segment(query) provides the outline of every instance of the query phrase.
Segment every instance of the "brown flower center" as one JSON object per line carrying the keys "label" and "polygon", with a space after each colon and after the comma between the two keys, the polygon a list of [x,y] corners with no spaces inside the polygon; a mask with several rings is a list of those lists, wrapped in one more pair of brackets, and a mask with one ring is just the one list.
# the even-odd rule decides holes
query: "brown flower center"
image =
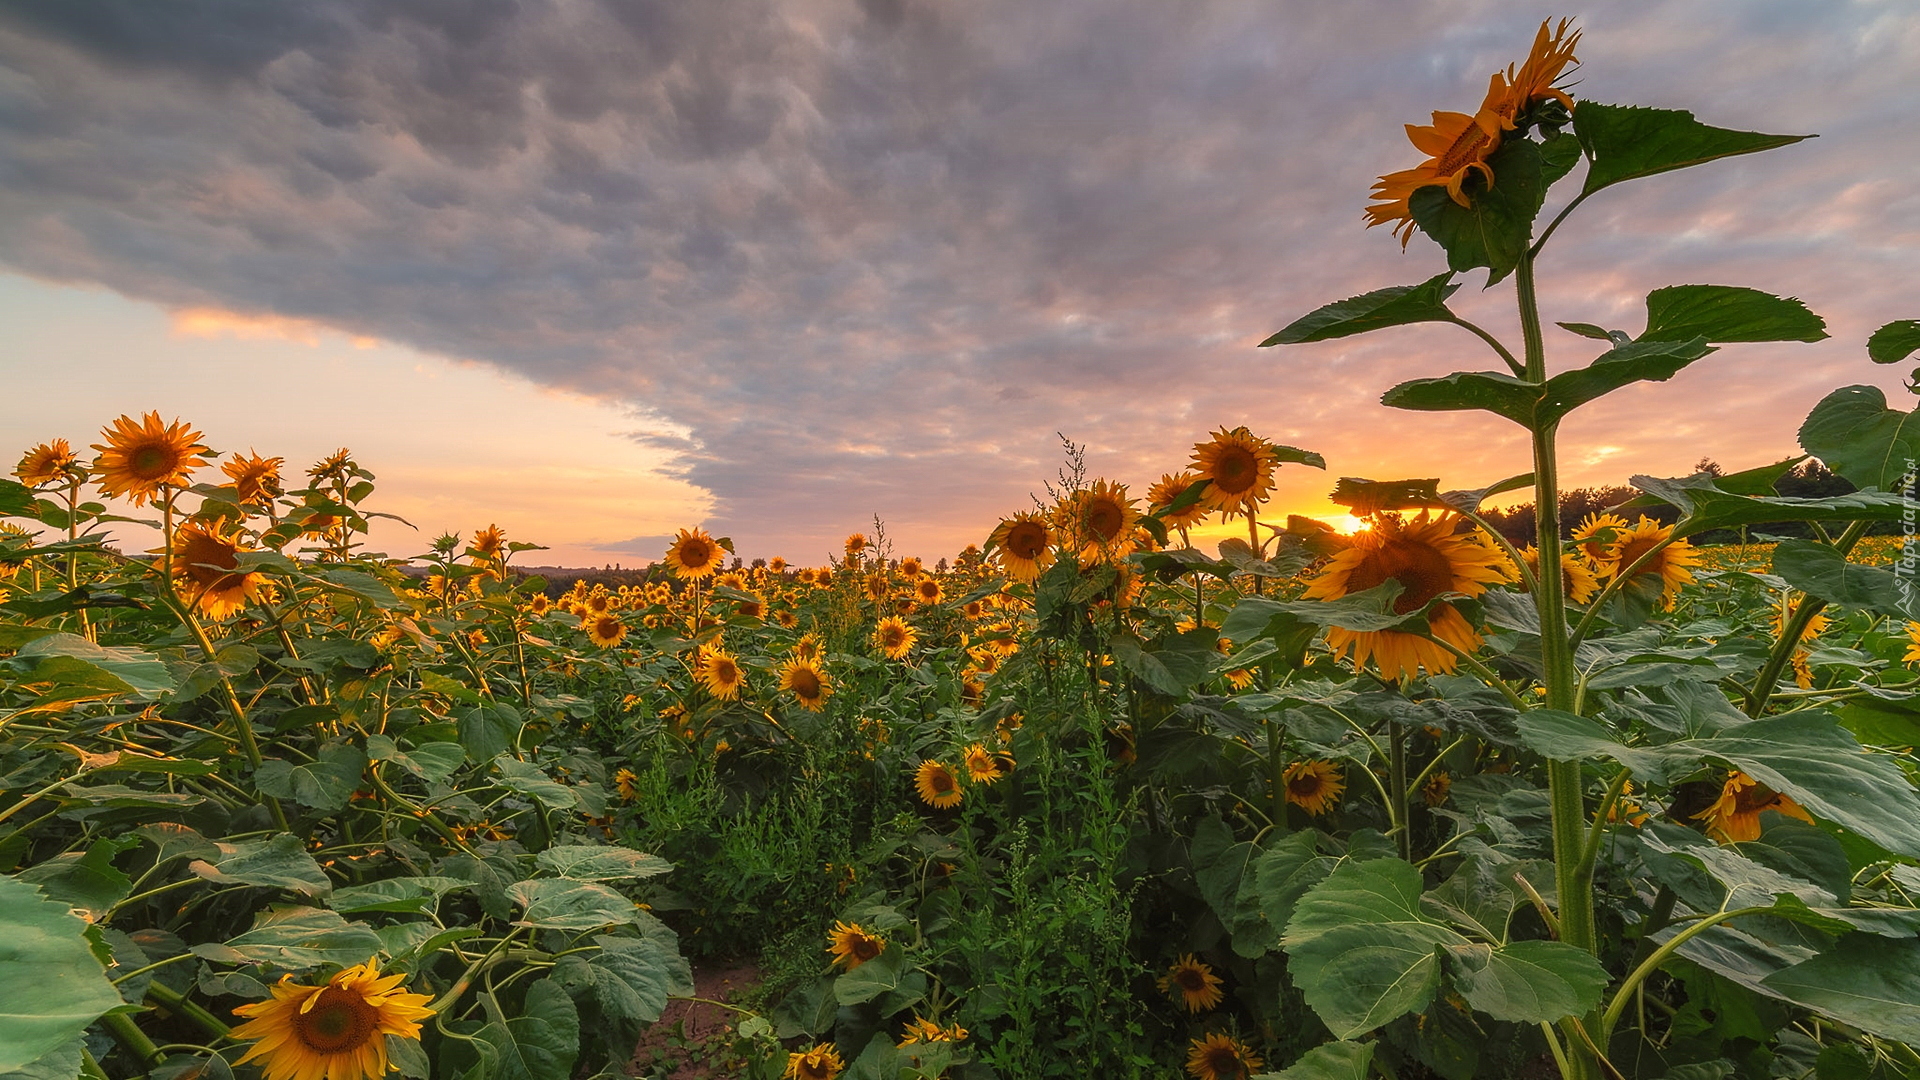
{"label": "brown flower center", "polygon": [[1116,501],[1106,498],[1097,498],[1090,501],[1085,516],[1087,528],[1094,538],[1103,543],[1110,542],[1119,536],[1125,520],[1124,510]]}
{"label": "brown flower center", "polygon": [[133,447],[128,455],[129,470],[142,481],[160,481],[170,478],[178,469],[180,458],[169,445],[158,443],[149,443]]}
{"label": "brown flower center", "polygon": [[697,539],[690,539],[682,543],[679,558],[683,565],[689,568],[699,568],[705,566],[711,558],[711,550],[705,542]]}
{"label": "brown flower center", "polygon": [[819,676],[809,668],[802,667],[794,670],[791,676],[791,690],[802,700],[811,700],[820,696],[821,684]]}
{"label": "brown flower center", "polygon": [[1454,581],[1452,567],[1444,553],[1429,544],[1400,541],[1390,541],[1366,557],[1349,575],[1349,591],[1358,592],[1377,587],[1389,579],[1397,580],[1404,588],[1395,603],[1395,614],[1405,614],[1419,609],[1436,596],[1453,588]]}
{"label": "brown flower center", "polygon": [[306,1010],[293,1013],[292,1028],[303,1046],[317,1053],[334,1054],[356,1050],[365,1045],[377,1034],[379,1011],[358,993],[329,986],[322,989]]}
{"label": "brown flower center", "polygon": [[1044,552],[1049,540],[1047,529],[1039,522],[1023,522],[1016,525],[1009,531],[1006,542],[1006,549],[1018,558],[1025,560],[1033,560]]}
{"label": "brown flower center", "polygon": [[1213,464],[1210,477],[1216,490],[1232,495],[1239,495],[1253,488],[1258,480],[1257,458],[1255,454],[1243,447],[1233,446],[1222,450]]}
{"label": "brown flower center", "polygon": [[1203,973],[1196,968],[1188,967],[1179,970],[1174,977],[1176,983],[1187,993],[1200,993],[1207,989]]}
{"label": "brown flower center", "polygon": [[1324,785],[1323,780],[1317,773],[1305,772],[1288,779],[1286,783],[1289,792],[1299,798],[1310,798],[1316,796],[1321,792]]}
{"label": "brown flower center", "polygon": [[855,934],[850,937],[849,944],[851,954],[861,962],[872,960],[882,952],[882,944],[876,939],[863,934]]}

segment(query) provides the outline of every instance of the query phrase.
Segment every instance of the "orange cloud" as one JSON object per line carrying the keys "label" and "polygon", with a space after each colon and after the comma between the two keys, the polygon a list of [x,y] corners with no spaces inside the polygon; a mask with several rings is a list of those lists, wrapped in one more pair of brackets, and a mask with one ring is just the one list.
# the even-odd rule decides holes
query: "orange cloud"
{"label": "orange cloud", "polygon": [[[313,320],[272,314],[250,314],[209,307],[175,309],[170,315],[171,331],[175,336],[209,338],[228,337],[241,340],[282,340],[310,346],[319,346],[321,335],[331,329]],[[379,339],[362,335],[349,335],[349,343],[359,349],[370,349],[379,346]]]}

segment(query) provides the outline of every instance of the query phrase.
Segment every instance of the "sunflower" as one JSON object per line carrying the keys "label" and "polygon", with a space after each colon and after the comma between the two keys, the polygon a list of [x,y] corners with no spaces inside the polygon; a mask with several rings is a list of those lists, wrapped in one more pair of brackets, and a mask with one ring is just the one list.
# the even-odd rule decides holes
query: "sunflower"
{"label": "sunflower", "polygon": [[1221,987],[1223,983],[1208,964],[1198,960],[1191,954],[1183,954],[1157,981],[1160,991],[1173,995],[1175,1003],[1183,1005],[1189,1012],[1196,1013],[1215,1008],[1223,998]]}
{"label": "sunflower", "polygon": [[476,531],[470,546],[478,557],[489,560],[497,559],[502,555],[505,543],[504,532],[496,525],[490,524],[486,529]]}
{"label": "sunflower", "polygon": [[221,470],[231,481],[242,504],[264,508],[283,494],[280,466],[285,462],[283,457],[264,458],[251,450],[246,457],[236,453],[221,465]]}
{"label": "sunflower", "polygon": [[1589,514],[1571,534],[1571,539],[1597,570],[1600,576],[1609,577],[1617,570],[1620,550],[1629,525],[1618,515],[1608,514]]}
{"label": "sunflower", "polygon": [[529,602],[527,610],[530,614],[536,617],[543,616],[551,606],[551,602],[545,593],[536,593]]}
{"label": "sunflower", "polygon": [[963,797],[959,778],[950,767],[936,760],[930,759],[921,762],[915,773],[915,784],[918,796],[924,802],[937,809],[949,809],[958,805]]}
{"label": "sunflower", "polygon": [[845,1069],[845,1064],[832,1043],[819,1043],[805,1051],[796,1051],[788,1053],[788,1063],[782,1075],[785,1080],[833,1080]]}
{"label": "sunflower", "polygon": [[924,571],[924,565],[918,557],[909,556],[901,560],[898,568],[901,575],[909,580],[917,579]]}
{"label": "sunflower", "polygon": [[1420,188],[1443,185],[1454,202],[1465,208],[1472,204],[1463,187],[1469,175],[1477,172],[1489,189],[1497,182],[1487,159],[1499,149],[1504,134],[1517,128],[1517,118],[1539,100],[1551,97],[1571,107],[1571,100],[1563,90],[1553,86],[1569,63],[1577,62],[1572,52],[1580,33],[1566,34],[1568,23],[1565,19],[1552,36],[1544,23],[1525,62],[1517,72],[1510,65],[1505,73],[1494,73],[1480,108],[1473,114],[1433,111],[1431,125],[1405,125],[1410,142],[1429,159],[1414,168],[1382,175],[1373,187],[1371,197],[1376,201],[1364,210],[1368,228],[1394,221],[1393,231],[1406,246],[1416,225],[1410,207],[1410,197]]}
{"label": "sunflower", "polygon": [[1209,441],[1195,445],[1192,467],[1198,478],[1211,482],[1202,494],[1200,503],[1205,509],[1227,512],[1247,512],[1266,500],[1272,487],[1276,457],[1271,445],[1242,426],[1231,430],[1222,429],[1214,433]]}
{"label": "sunflower", "polygon": [[697,580],[711,575],[721,564],[723,549],[704,529],[697,527],[690,530],[681,529],[663,557],[675,576],[683,580]]}
{"label": "sunflower", "polygon": [[867,537],[859,532],[847,536],[844,546],[845,556],[850,560],[858,560],[866,550],[869,542]]}
{"label": "sunflower", "polygon": [[817,568],[813,585],[818,589],[827,589],[833,586],[835,578],[833,570],[828,567]]}
{"label": "sunflower", "polygon": [[[1496,549],[1454,532],[1456,518],[1450,514],[1430,517],[1426,510],[1410,521],[1394,514],[1374,517],[1372,527],[1354,535],[1348,547],[1333,556],[1325,570],[1310,582],[1303,595],[1309,599],[1333,600],[1395,580],[1404,587],[1394,606],[1397,614],[1408,614],[1447,592],[1475,596],[1484,592],[1487,584],[1507,580],[1512,565]],[[1327,631],[1327,642],[1337,659],[1352,653],[1356,668],[1373,659],[1383,675],[1410,680],[1423,665],[1430,673],[1448,673],[1456,667],[1456,657],[1442,646],[1418,634],[1398,630],[1352,631],[1336,627]],[[1429,610],[1430,633],[1466,653],[1478,647],[1481,637],[1452,606],[1442,601]]]}
{"label": "sunflower", "polygon": [[883,571],[868,576],[865,580],[864,587],[869,598],[880,603],[886,602],[891,594],[891,584],[889,576]]}
{"label": "sunflower", "polygon": [[615,772],[613,779],[617,794],[623,801],[632,802],[637,796],[637,776],[630,768],[622,767]]}
{"label": "sunflower", "polygon": [[873,636],[873,642],[885,657],[894,660],[905,660],[917,640],[917,631],[900,618],[890,616],[879,621]]}
{"label": "sunflower", "polygon": [[1204,477],[1191,471],[1183,471],[1178,473],[1163,474],[1159,481],[1149,487],[1147,497],[1149,512],[1158,515],[1167,526],[1185,530],[1204,521],[1210,511],[1203,497],[1178,511],[1169,509],[1186,490]]}
{"label": "sunflower", "polygon": [[1907,634],[1909,643],[1902,659],[1902,663],[1911,663],[1920,660],[1920,622],[1910,622],[1906,624]]}
{"label": "sunflower", "polygon": [[792,629],[797,628],[799,621],[798,614],[791,609],[782,607],[774,612],[774,618],[777,624],[785,629]]}
{"label": "sunflower", "polygon": [[796,575],[796,582],[801,585],[814,585],[816,578],[816,571],[811,567],[800,569]]}
{"label": "sunflower", "polygon": [[615,601],[611,595],[596,587],[596,591],[589,595],[585,603],[586,610],[594,615],[604,615],[615,609]]}
{"label": "sunflower", "polygon": [[[1572,551],[1563,551],[1560,559],[1562,592],[1566,599],[1575,604],[1587,604],[1599,590],[1599,578],[1583,557]],[[1539,569],[1538,547],[1530,545],[1520,552],[1529,569],[1537,576]]]}
{"label": "sunflower", "polygon": [[792,647],[791,651],[794,657],[803,660],[820,660],[824,655],[824,644],[819,634],[811,631],[802,636]]}
{"label": "sunflower", "polygon": [[886,944],[884,937],[855,923],[837,922],[829,934],[829,944],[826,951],[832,953],[834,965],[850,971],[877,957],[884,951]]}
{"label": "sunflower", "polygon": [[1262,1065],[1261,1059],[1250,1049],[1231,1036],[1214,1031],[1202,1039],[1193,1039],[1185,1068],[1189,1074],[1201,1080],[1244,1080]]}
{"label": "sunflower", "polygon": [[736,590],[743,591],[749,587],[745,576],[737,571],[728,571],[715,579],[715,584]]}
{"label": "sunflower", "polygon": [[766,612],[766,605],[764,599],[754,594],[749,594],[750,599],[736,602],[735,607],[735,614],[745,618],[758,619],[764,619]]}
{"label": "sunflower", "polygon": [[393,1068],[386,1049],[388,1037],[420,1039],[419,1021],[435,1014],[426,1006],[432,996],[400,990],[405,975],[380,976],[377,957],[338,973],[323,986],[296,985],[287,974],[271,989],[272,999],[238,1006],[233,1014],[249,1018],[230,1032],[233,1038],[255,1042],[235,1064],[260,1060],[267,1080],[381,1080]]}
{"label": "sunflower", "polygon": [[1449,797],[1452,780],[1450,774],[1444,770],[1436,770],[1422,786],[1421,791],[1423,801],[1430,807],[1437,807],[1445,803]]}
{"label": "sunflower", "polygon": [[784,665],[779,675],[779,689],[792,693],[801,707],[812,712],[821,712],[826,700],[833,692],[832,686],[822,670],[814,661],[796,656]]}
{"label": "sunflower", "polygon": [[1696,820],[1705,820],[1708,834],[1721,843],[1756,841],[1761,835],[1759,816],[1763,811],[1772,811],[1810,823],[1812,819],[1805,809],[1788,796],[1777,792],[1736,770],[1728,778],[1718,799],[1705,810],[1691,816]]}
{"label": "sunflower", "polygon": [[1329,761],[1311,760],[1291,763],[1284,769],[1285,798],[1287,802],[1301,807],[1310,814],[1317,816],[1325,814],[1336,806],[1344,789],[1344,780],[1339,767]]}
{"label": "sunflower", "polygon": [[84,475],[67,439],[54,439],[37,445],[26,451],[13,472],[21,483],[29,487],[39,487],[56,483],[64,483]]}
{"label": "sunflower", "polygon": [[959,696],[962,704],[969,708],[979,708],[984,699],[986,691],[984,683],[975,678],[972,672],[968,672],[963,678],[959,688]]}
{"label": "sunflower", "polygon": [[940,583],[931,576],[923,576],[916,580],[914,586],[915,597],[920,604],[929,606],[941,603],[944,598],[944,591]]}
{"label": "sunflower", "polygon": [[698,662],[696,677],[713,697],[723,700],[733,700],[737,697],[745,681],[745,676],[735,657],[718,648],[704,648]]}
{"label": "sunflower", "polygon": [[970,1033],[956,1022],[945,1027],[930,1019],[916,1016],[907,1023],[903,1033],[903,1037],[896,1045],[902,1048],[912,1045],[924,1043],[946,1042],[950,1043],[964,1041]]}
{"label": "sunflower", "polygon": [[237,572],[238,556],[242,550],[235,537],[226,534],[215,524],[190,521],[179,527],[175,532],[173,572],[182,581],[185,598],[210,618],[218,620],[231,616],[259,597],[265,578],[260,572]]}
{"label": "sunflower", "polygon": [[1000,760],[981,743],[974,743],[966,748],[963,754],[963,762],[969,780],[976,783],[991,784],[1004,776]]}
{"label": "sunflower", "polygon": [[583,621],[582,625],[592,643],[604,649],[620,645],[628,631],[622,620],[616,615],[609,612],[596,615],[590,615]]}
{"label": "sunflower", "polygon": [[1032,582],[1053,562],[1052,532],[1041,516],[1032,512],[1018,512],[1011,518],[1003,520],[990,536],[987,547],[998,551],[1001,565],[1009,577],[1017,581]]}
{"label": "sunflower", "polygon": [[1254,672],[1246,669],[1231,669],[1222,673],[1222,677],[1234,691],[1244,691],[1253,686],[1256,678]]}
{"label": "sunflower", "polygon": [[1673,532],[1673,526],[1662,526],[1643,515],[1622,538],[1614,573],[1624,573],[1650,551],[1651,556],[1633,572],[1635,580],[1656,579],[1661,588],[1663,607],[1672,611],[1681,588],[1695,579],[1691,568],[1699,563],[1699,555],[1686,540],[1676,540],[1666,544]]}
{"label": "sunflower", "polygon": [[352,459],[350,449],[342,447],[307,470],[307,475],[317,481],[331,479],[345,479],[359,467]]}
{"label": "sunflower", "polygon": [[1112,483],[1103,479],[1096,481],[1092,487],[1073,493],[1062,504],[1059,510],[1063,528],[1073,537],[1083,559],[1093,561],[1117,561],[1129,553],[1135,525],[1138,515],[1125,485]]}
{"label": "sunflower", "polygon": [[102,490],[108,497],[125,496],[136,506],[143,506],[166,486],[184,486],[189,475],[211,451],[199,441],[201,433],[179,420],[164,425],[157,412],[148,412],[139,423],[124,414],[101,432],[107,442],[91,446],[100,453],[93,466]]}

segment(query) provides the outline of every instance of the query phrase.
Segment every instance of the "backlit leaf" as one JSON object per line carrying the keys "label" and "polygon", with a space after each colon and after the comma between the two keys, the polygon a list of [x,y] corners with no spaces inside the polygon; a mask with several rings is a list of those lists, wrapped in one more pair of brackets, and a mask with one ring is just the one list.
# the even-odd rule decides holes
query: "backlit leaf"
{"label": "backlit leaf", "polygon": [[1573,115],[1574,130],[1591,164],[1582,191],[1588,194],[1619,182],[1700,164],[1717,159],[1782,147],[1810,137],[1773,135],[1716,128],[1698,122],[1689,111],[1608,105],[1592,101],[1579,101]]}
{"label": "backlit leaf", "polygon": [[1647,324],[1638,341],[1686,341],[1697,337],[1709,343],[1773,341],[1815,342],[1828,337],[1823,319],[1806,308],[1798,298],[1783,298],[1750,288],[1709,285],[1682,285],[1656,289],[1647,296]]}
{"label": "backlit leaf", "polygon": [[1326,305],[1296,320],[1261,343],[1261,347],[1326,340],[1348,336],[1386,327],[1423,322],[1452,321],[1454,316],[1444,303],[1461,286],[1452,283],[1453,272],[1449,271],[1417,285],[1384,288]]}

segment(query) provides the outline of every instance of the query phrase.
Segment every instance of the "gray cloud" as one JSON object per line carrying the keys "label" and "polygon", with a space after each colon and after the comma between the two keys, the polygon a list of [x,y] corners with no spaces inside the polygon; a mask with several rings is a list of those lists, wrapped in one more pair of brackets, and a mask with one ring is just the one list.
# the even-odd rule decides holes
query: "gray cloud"
{"label": "gray cloud", "polygon": [[[1278,353],[1251,347],[1293,316],[1331,298],[1433,274],[1441,260],[1423,237],[1403,256],[1383,230],[1362,234],[1358,212],[1373,176],[1416,160],[1399,125],[1474,104],[1487,72],[1519,58],[1544,12],[1481,4],[1198,2],[674,2],[362,0],[289,5],[90,3],[23,0],[0,10],[0,259],[25,274],[100,283],[151,301],[279,312],[518,371],[542,382],[641,404],[692,432],[672,448],[688,478],[722,497],[720,522],[748,550],[828,551],[876,511],[928,550],[957,547],[1035,490],[1058,461],[1057,430],[1089,444],[1094,467],[1141,483],[1177,466],[1209,428],[1238,424],[1328,453],[1338,474],[1379,449],[1382,429],[1452,439],[1458,469],[1498,468],[1516,446],[1488,420],[1388,415],[1373,403],[1391,381],[1481,363],[1470,341],[1405,332]],[[1724,126],[1822,133],[1817,142],[1604,194],[1564,230],[1544,270],[1554,316],[1637,327],[1637,297],[1660,283],[1710,280],[1800,294],[1834,323],[1834,347],[1751,350],[1671,392],[1720,397],[1757,412],[1730,440],[1786,431],[1818,391],[1861,378],[1857,342],[1880,320],[1910,316],[1920,204],[1912,184],[1920,18],[1874,3],[1643,4],[1614,0],[1587,16],[1582,96],[1690,109]],[[1652,417],[1656,396],[1599,415],[1671,448],[1676,425]],[[1505,302],[1470,285],[1461,300],[1502,326]]]}

